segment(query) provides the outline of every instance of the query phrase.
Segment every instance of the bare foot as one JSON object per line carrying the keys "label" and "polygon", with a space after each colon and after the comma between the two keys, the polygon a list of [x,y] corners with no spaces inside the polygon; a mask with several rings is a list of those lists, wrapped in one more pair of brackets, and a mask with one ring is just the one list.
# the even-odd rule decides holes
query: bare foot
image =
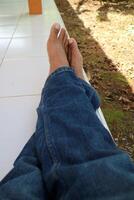
{"label": "bare foot", "polygon": [[[48,55],[49,59],[50,66],[50,70],[49,74],[50,74],[54,71],[60,67],[64,66],[69,66],[69,64],[67,58],[67,54],[66,56],[68,49],[68,37],[66,32],[64,28],[62,28],[60,29],[60,25],[57,23],[56,23],[52,25],[49,37],[47,44]],[[60,30],[60,34],[59,33]]]}
{"label": "bare foot", "polygon": [[74,38],[70,38],[69,41],[69,49],[68,58],[70,66],[74,69],[75,73],[79,78],[84,79],[83,70],[83,59],[81,54],[78,48],[78,46],[76,40]]}

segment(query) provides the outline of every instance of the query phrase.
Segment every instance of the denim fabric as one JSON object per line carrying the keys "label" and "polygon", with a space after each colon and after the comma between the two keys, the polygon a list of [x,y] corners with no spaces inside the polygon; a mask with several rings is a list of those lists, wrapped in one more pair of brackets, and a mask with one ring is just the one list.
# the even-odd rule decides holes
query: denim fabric
{"label": "denim fabric", "polygon": [[84,81],[76,77],[72,68],[66,66],[58,69],[49,76],[42,91],[41,100],[37,110],[38,116],[37,124],[35,132],[18,157],[15,162],[13,170],[3,179],[0,185],[0,200],[7,200],[11,199],[16,200],[31,200],[45,199],[84,200],[134,200],[134,165],[128,154],[120,150],[115,144],[108,131],[102,124],[98,118],[95,111],[100,105],[100,101],[95,90]]}

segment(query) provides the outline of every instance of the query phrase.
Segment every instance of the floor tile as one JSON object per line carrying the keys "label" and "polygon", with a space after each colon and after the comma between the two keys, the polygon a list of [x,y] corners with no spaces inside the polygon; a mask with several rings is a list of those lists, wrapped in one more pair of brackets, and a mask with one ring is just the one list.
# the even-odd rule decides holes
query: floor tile
{"label": "floor tile", "polygon": [[3,60],[4,59],[0,58],[0,68],[1,66]]}
{"label": "floor tile", "polygon": [[21,25],[23,24],[19,25],[18,26],[15,33],[14,32],[13,38],[20,37],[31,37],[29,36],[34,37],[43,36],[43,35],[47,37],[48,37],[49,33],[50,25],[46,24],[43,25],[43,23],[41,27],[40,24],[36,24],[36,26],[33,24],[28,24],[30,25],[26,24]]}
{"label": "floor tile", "polygon": [[57,10],[57,6],[56,6],[54,1],[46,0],[44,0],[42,4],[44,9],[50,10],[48,9],[53,10],[54,10],[55,13]]}
{"label": "floor tile", "polygon": [[46,13],[43,15],[31,15],[31,16],[27,14],[23,14],[20,18],[19,25],[23,24],[24,26],[24,24],[27,25],[32,25],[30,24],[37,26],[46,26],[44,25],[50,26],[53,22],[58,21],[58,22],[62,22],[61,18],[58,14],[57,12],[53,12],[53,11],[46,10]]}
{"label": "floor tile", "polygon": [[20,6],[22,5],[18,6],[14,4],[9,4],[11,5],[7,4],[9,5],[3,4],[1,4],[0,7],[0,15],[3,16],[16,16],[21,14],[22,12],[23,7]]}
{"label": "floor tile", "polygon": [[11,38],[12,37],[15,30],[15,26],[0,26],[0,38]]}
{"label": "floor tile", "polygon": [[28,0],[11,0],[13,1],[9,0],[0,0],[0,4],[8,4],[8,6],[11,2],[16,3],[20,3],[18,2],[22,3],[20,2],[26,2]]}
{"label": "floor tile", "polygon": [[5,54],[7,49],[10,42],[10,39],[0,39],[0,59],[4,59],[3,58]]}
{"label": "floor tile", "polygon": [[25,37],[23,38],[16,38],[12,39],[11,43],[7,52],[6,56],[7,60],[9,58],[23,58],[33,56],[45,56],[47,54],[46,47],[47,38],[45,37]]}
{"label": "floor tile", "polygon": [[47,57],[40,57],[36,58],[29,58],[21,60],[21,59],[16,60],[12,60],[4,61],[0,69],[0,97],[15,96],[21,95],[25,95],[40,94],[43,86],[48,75],[49,70],[49,66]]}
{"label": "floor tile", "polygon": [[46,16],[26,16],[21,17],[21,18],[18,25],[16,30],[13,36],[14,38],[17,37],[26,37],[30,36],[35,37],[45,35],[47,38],[49,35],[50,29],[53,23],[57,22],[61,24],[62,27],[64,25],[63,22],[60,17],[53,14],[54,15],[49,16],[49,14],[46,18]]}
{"label": "floor tile", "polygon": [[54,13],[52,14],[50,14],[38,16],[33,16],[25,15],[21,16],[20,20],[15,33],[13,37],[18,37],[35,36],[39,36],[46,35],[48,37],[50,30],[51,27],[54,22],[59,22],[62,26],[63,24],[63,22],[60,16]]}
{"label": "floor tile", "polygon": [[6,26],[4,25],[16,25],[19,19],[19,17],[17,16],[1,16],[0,14],[0,27],[2,25]]}
{"label": "floor tile", "polygon": [[29,97],[4,98],[0,98],[0,142],[1,140],[0,144],[0,180],[7,174],[12,167],[13,163],[25,144],[33,133],[34,132],[37,118],[36,109],[39,103],[40,97],[41,96],[27,96]]}
{"label": "floor tile", "polygon": [[22,1],[12,1],[14,0],[7,2],[6,1],[2,3],[0,0],[0,16],[16,16],[22,14],[22,12],[26,12],[24,10],[25,4],[28,2]]}

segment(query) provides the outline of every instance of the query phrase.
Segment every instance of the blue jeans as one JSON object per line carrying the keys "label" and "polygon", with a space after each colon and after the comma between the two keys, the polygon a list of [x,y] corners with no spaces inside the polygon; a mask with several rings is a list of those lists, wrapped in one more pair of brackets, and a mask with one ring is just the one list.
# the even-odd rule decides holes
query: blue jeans
{"label": "blue jeans", "polygon": [[47,199],[82,200],[134,200],[134,164],[127,154],[119,149],[115,144],[108,131],[104,127],[98,118],[95,111],[101,105],[96,91],[84,81],[76,77],[72,68],[64,66],[58,69],[49,76],[43,89],[40,103],[37,110],[38,116],[36,130],[14,163],[14,167],[11,171],[0,183],[0,200],[38,200]]}

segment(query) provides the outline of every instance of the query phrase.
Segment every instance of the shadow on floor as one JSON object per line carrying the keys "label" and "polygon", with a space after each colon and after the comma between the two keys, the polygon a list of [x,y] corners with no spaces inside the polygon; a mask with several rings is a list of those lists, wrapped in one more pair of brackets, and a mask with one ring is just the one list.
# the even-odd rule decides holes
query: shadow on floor
{"label": "shadow on floor", "polygon": [[84,68],[86,72],[88,77],[92,77],[90,81],[94,87],[98,90],[101,96],[102,102],[102,108],[114,137],[118,140],[117,143],[122,147],[128,151],[133,158],[134,156],[134,149],[132,146],[134,142],[134,125],[133,123],[134,115],[133,111],[134,107],[133,103],[134,101],[134,97],[132,93],[132,89],[129,85],[126,79],[122,74],[117,71],[117,67],[113,63],[111,59],[109,59],[97,41],[93,38],[91,34],[91,30],[86,28],[81,20],[78,15],[77,11],[74,10],[67,0],[55,0],[64,22],[67,29],[71,37],[76,38],[80,49],[84,58]]}

